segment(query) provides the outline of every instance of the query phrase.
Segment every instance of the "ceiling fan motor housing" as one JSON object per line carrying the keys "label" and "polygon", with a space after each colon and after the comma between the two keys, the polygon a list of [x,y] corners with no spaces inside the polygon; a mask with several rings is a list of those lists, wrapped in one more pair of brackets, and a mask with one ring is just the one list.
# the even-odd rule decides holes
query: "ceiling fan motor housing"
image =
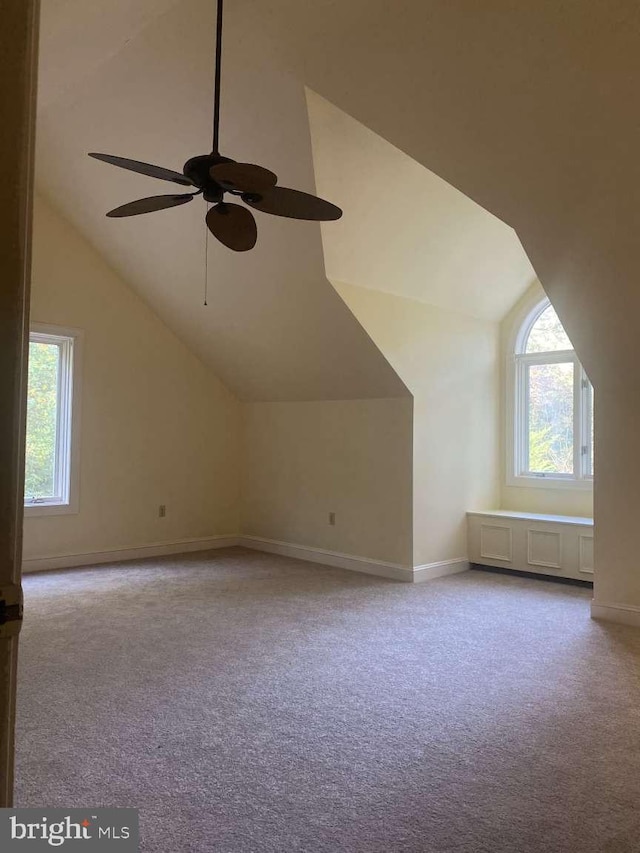
{"label": "ceiling fan motor housing", "polygon": [[225,189],[210,176],[210,169],[215,166],[221,163],[226,163],[235,162],[234,160],[215,153],[205,155],[201,155],[190,158],[184,165],[183,170],[183,174],[192,181],[193,184],[202,190],[204,199],[208,202],[215,203],[220,202],[223,198]]}

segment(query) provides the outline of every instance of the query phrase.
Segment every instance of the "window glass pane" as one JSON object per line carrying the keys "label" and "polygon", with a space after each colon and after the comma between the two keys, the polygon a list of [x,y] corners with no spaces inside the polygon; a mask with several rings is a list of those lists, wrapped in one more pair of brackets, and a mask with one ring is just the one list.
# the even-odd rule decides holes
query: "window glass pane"
{"label": "window glass pane", "polygon": [[573,390],[574,363],[567,363],[532,365],[528,366],[528,471],[538,473],[573,474]]}
{"label": "window glass pane", "polygon": [[44,498],[54,496],[55,488],[56,439],[60,350],[56,344],[30,342],[29,347],[28,388],[25,478],[25,501],[35,498]]}
{"label": "window glass pane", "polygon": [[553,307],[549,305],[542,313],[531,329],[528,337],[525,352],[530,353],[574,349]]}

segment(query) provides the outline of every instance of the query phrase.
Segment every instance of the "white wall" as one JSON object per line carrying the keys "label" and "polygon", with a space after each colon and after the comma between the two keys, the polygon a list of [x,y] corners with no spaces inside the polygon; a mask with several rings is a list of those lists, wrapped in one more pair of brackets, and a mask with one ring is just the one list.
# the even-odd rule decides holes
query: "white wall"
{"label": "white wall", "polygon": [[[411,480],[412,400],[408,396],[398,399],[335,401],[299,403],[260,403],[244,405],[243,498],[242,530],[244,534],[408,566],[412,564],[411,536],[412,508]],[[336,526],[328,525],[329,512],[336,512]]]}
{"label": "white wall", "polygon": [[500,423],[502,451],[500,457],[501,485],[500,508],[528,512],[593,517],[593,489],[546,489],[534,487],[516,487],[506,485],[506,468],[507,464],[506,451],[507,409],[510,390],[507,386],[507,360],[513,352],[514,337],[523,319],[534,306],[547,296],[539,282],[534,282],[513,307],[501,322],[501,357],[500,362],[502,391],[500,404],[501,408]]}
{"label": "white wall", "polygon": [[499,383],[499,329],[497,323],[473,318],[412,300],[334,281],[335,287],[391,363],[414,396],[413,523],[413,565],[465,558],[467,550],[465,513],[469,510],[495,507],[499,498],[498,405]]}
{"label": "white wall", "polygon": [[[83,238],[42,199],[36,199],[31,314],[32,321],[84,329],[80,452],[80,511],[74,515],[26,518],[24,532],[24,558],[93,552],[189,538],[238,533],[239,516],[238,460],[239,456],[240,404],[215,376],[177,339],[137,295],[113,272]],[[167,505],[167,517],[158,518],[158,504]]]}

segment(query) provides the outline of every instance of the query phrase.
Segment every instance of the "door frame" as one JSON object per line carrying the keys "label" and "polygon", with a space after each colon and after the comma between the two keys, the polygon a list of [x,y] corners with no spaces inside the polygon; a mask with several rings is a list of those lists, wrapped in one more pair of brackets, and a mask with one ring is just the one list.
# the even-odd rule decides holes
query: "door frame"
{"label": "door frame", "polygon": [[[39,0],[3,0],[0,33],[0,184],[3,188],[3,198],[0,207],[0,401],[0,567],[0,590],[4,599],[20,597],[22,549],[24,458],[32,217],[33,175],[36,101]],[[19,620],[0,625],[0,808],[13,805],[16,686]]]}

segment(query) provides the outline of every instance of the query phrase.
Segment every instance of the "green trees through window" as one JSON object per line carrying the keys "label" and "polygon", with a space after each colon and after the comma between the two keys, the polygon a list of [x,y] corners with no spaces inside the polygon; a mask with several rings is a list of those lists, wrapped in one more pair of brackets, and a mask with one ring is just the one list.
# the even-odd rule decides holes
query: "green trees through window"
{"label": "green trees through window", "polygon": [[529,315],[521,327],[516,345],[515,360],[515,397],[514,416],[515,444],[515,476],[521,477],[588,481],[593,475],[593,390],[554,309],[545,299]]}
{"label": "green trees through window", "polygon": [[80,330],[65,329],[55,326],[34,325],[30,331],[28,374],[24,502],[29,514],[57,514],[77,511],[77,468],[74,464],[75,479],[72,478],[72,434],[77,417],[77,384],[74,379],[74,370],[79,357]]}
{"label": "green trees through window", "polygon": [[533,472],[552,472],[573,475],[574,461],[574,406],[573,402],[574,364],[570,362],[554,364],[534,364],[528,366],[528,403],[529,425],[528,432],[529,454],[528,469]]}
{"label": "green trees through window", "polygon": [[25,473],[25,501],[42,499],[54,496],[56,491],[55,479],[60,363],[60,347],[56,344],[31,341],[29,347],[28,392]]}
{"label": "green trees through window", "polygon": [[540,315],[532,326],[527,338],[525,352],[530,353],[541,353],[554,351],[573,350],[572,345],[553,307],[549,305]]}

